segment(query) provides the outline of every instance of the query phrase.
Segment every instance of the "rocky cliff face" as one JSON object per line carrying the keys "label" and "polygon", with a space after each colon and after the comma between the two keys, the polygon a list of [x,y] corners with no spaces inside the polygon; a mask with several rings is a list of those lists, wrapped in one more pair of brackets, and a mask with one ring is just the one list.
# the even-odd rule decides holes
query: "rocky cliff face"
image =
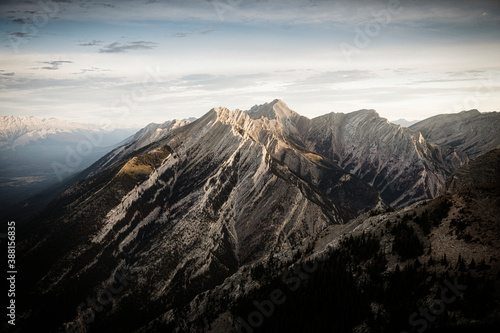
{"label": "rocky cliff face", "polygon": [[333,113],[312,119],[304,140],[310,149],[330,158],[347,171],[358,176],[377,189],[385,201],[396,207],[401,207],[420,200],[435,197],[439,192],[446,179],[457,167],[466,164],[468,160],[464,153],[454,149],[431,144],[419,133],[389,122],[372,110],[363,110],[347,114]]}
{"label": "rocky cliff face", "polygon": [[466,153],[470,159],[474,159],[483,154],[500,147],[500,113],[496,112],[482,113],[476,110],[471,110],[462,112],[455,114],[445,114],[432,117],[411,126],[411,129],[421,132],[428,141],[440,145],[449,145]]}
{"label": "rocky cliff face", "polygon": [[197,295],[187,306],[169,310],[143,327],[138,332],[160,332],[165,328],[180,332],[265,332],[288,331],[299,332],[406,331],[431,329],[436,332],[445,331],[451,327],[458,331],[496,331],[499,325],[498,312],[498,276],[500,272],[500,226],[498,222],[500,191],[498,184],[500,168],[486,169],[484,163],[499,164],[499,151],[485,155],[483,160],[460,169],[459,179],[481,179],[479,184],[465,184],[444,196],[414,204],[397,212],[375,215],[365,214],[344,225],[333,225],[321,231],[318,235],[306,238],[300,246],[273,254],[269,259],[242,268],[214,289]]}
{"label": "rocky cliff face", "polygon": [[[281,136],[283,141],[294,147],[300,147],[313,153],[327,158],[345,170],[357,176],[375,188],[386,202],[396,207],[402,207],[423,199],[433,198],[438,195],[447,177],[455,170],[468,162],[467,156],[462,152],[454,148],[430,143],[419,133],[389,122],[380,116],[373,110],[363,110],[347,114],[333,113],[312,119],[304,117],[291,110],[282,101],[276,100],[271,103],[255,107],[247,112],[258,124],[268,124],[257,129],[262,136],[266,131],[265,126],[270,126],[277,135]],[[275,152],[275,156],[282,156],[283,151]],[[274,145],[270,143],[271,150]]]}
{"label": "rocky cliff face", "polygon": [[460,168],[453,173],[446,182],[445,186],[443,189],[443,193],[452,193],[462,189],[480,185],[496,183],[500,185],[500,149],[496,149],[478,157],[467,165]]}

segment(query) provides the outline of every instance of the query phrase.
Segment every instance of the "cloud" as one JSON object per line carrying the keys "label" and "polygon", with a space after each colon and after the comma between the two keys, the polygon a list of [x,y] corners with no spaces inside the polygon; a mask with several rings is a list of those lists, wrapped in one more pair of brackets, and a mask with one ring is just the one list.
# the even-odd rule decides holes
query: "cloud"
{"label": "cloud", "polygon": [[92,40],[91,42],[81,43],[77,45],[84,46],[90,46],[101,45],[103,41],[97,40]]}
{"label": "cloud", "polygon": [[207,30],[203,30],[197,29],[190,32],[180,32],[170,35],[170,37],[177,38],[182,38],[187,37],[191,35],[198,35],[196,34],[202,35],[206,35],[211,33],[215,31],[214,29],[206,29],[207,27],[204,28]]}
{"label": "cloud", "polygon": [[97,4],[102,6],[111,8],[115,8],[115,5],[114,4],[104,3],[97,3]]}
{"label": "cloud", "polygon": [[483,70],[467,70],[463,71],[452,71],[444,73],[446,74],[453,77],[475,76],[483,75],[486,72]]}
{"label": "cloud", "polygon": [[58,70],[62,64],[67,63],[74,63],[71,61],[47,61],[43,62],[38,62],[42,64],[47,64],[51,66],[47,66],[39,68],[39,69],[52,70]]}
{"label": "cloud", "polygon": [[11,21],[18,24],[31,24],[32,21],[26,18],[15,18]]}
{"label": "cloud", "polygon": [[176,34],[172,34],[171,37],[177,38],[181,38],[186,37],[190,34],[188,33],[174,33]]}
{"label": "cloud", "polygon": [[486,71],[478,70],[466,70],[462,71],[451,71],[443,73],[436,74],[430,77],[424,79],[420,79],[411,81],[411,85],[415,84],[438,83],[451,83],[455,82],[476,81],[478,85],[482,81],[486,81],[488,80]]}
{"label": "cloud", "polygon": [[91,77],[74,75],[66,78],[56,78],[43,76],[35,77],[28,75],[19,74],[12,77],[12,80],[4,91],[8,90],[17,91],[21,90],[27,93],[35,93],[40,90],[51,90],[63,94],[67,93],[64,89],[71,88],[73,93],[79,90],[86,91],[97,91],[101,92],[105,99],[109,99],[109,92],[124,92],[120,89],[125,78],[118,76],[95,76]]}
{"label": "cloud", "polygon": [[153,42],[147,41],[135,41],[127,44],[116,42],[112,43],[104,47],[99,50],[100,53],[124,53],[131,50],[141,50],[154,49],[157,45],[158,44]]}
{"label": "cloud", "polygon": [[406,68],[400,67],[402,68],[391,69],[387,68],[384,70],[390,71],[398,75],[406,75],[410,73],[416,69],[414,68]]}
{"label": "cloud", "polygon": [[223,75],[216,75],[201,73],[199,74],[195,74],[185,75],[171,82],[169,82],[171,87],[175,90],[194,89],[200,89],[206,91],[213,91],[230,89],[259,86],[260,82],[264,82],[269,79],[269,74],[265,73],[245,74]]}
{"label": "cloud", "polygon": [[83,74],[89,72],[108,72],[112,70],[108,69],[104,69],[96,67],[92,67],[90,68],[85,68],[81,69],[81,72],[73,73],[71,74]]}
{"label": "cloud", "polygon": [[34,37],[34,36],[28,33],[20,32],[16,32],[12,33],[9,33],[9,36],[11,36],[19,38],[29,38]]}
{"label": "cloud", "polygon": [[[274,25],[281,24],[291,25],[316,24],[336,24],[359,25],[374,20],[374,13],[380,13],[388,8],[389,3],[397,4],[397,1],[385,0],[372,1],[362,0],[245,0],[241,1],[225,0],[171,0],[167,1],[155,0],[108,0],[104,3],[100,1],[90,0],[83,1],[53,0],[58,9],[57,14],[64,21],[79,21],[82,17],[82,8],[86,19],[91,21],[130,20],[166,20],[175,22],[184,21],[194,22],[239,23],[259,25],[266,24]],[[407,0],[399,0],[402,10],[391,16],[391,22],[410,27],[433,24],[448,24],[453,25],[498,23],[500,19],[500,7],[497,0],[444,0],[440,1],[430,0],[411,1]],[[31,17],[35,10],[40,12],[40,6],[37,1],[23,1],[3,0],[0,4],[0,17],[5,18],[6,9],[10,9],[19,24],[24,17]],[[11,12],[8,16],[13,17]]]}
{"label": "cloud", "polygon": [[13,72],[5,72],[5,70],[0,70],[0,78],[4,79],[6,77],[11,77],[15,75],[15,73]]}
{"label": "cloud", "polygon": [[319,86],[323,86],[329,84],[342,83],[365,80],[377,77],[372,71],[366,70],[340,70],[338,71],[329,71],[321,73],[315,74],[304,79],[299,79],[288,86],[292,87]]}

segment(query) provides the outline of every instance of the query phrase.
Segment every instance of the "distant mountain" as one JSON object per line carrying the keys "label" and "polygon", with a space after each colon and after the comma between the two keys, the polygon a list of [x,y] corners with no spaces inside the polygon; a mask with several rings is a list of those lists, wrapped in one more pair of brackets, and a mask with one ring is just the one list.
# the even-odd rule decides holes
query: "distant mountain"
{"label": "distant mountain", "polygon": [[53,144],[81,143],[83,141],[88,141],[95,146],[104,147],[113,145],[136,132],[140,128],[134,127],[127,128],[111,127],[100,127],[96,125],[71,122],[54,118],[42,119],[31,116],[0,116],[0,151],[10,150],[14,151],[20,147],[31,145],[42,146],[45,142],[49,142]]}
{"label": "distant mountain", "polygon": [[[28,116],[24,117],[16,116],[0,116],[0,150],[14,150],[18,147],[33,143],[41,139],[47,139],[52,138],[57,141],[58,139],[62,141],[69,139],[75,139],[75,143],[84,138],[83,133],[88,132],[97,132],[102,131],[97,126],[86,124],[82,124],[64,121],[55,118],[45,119],[40,119],[36,117]],[[63,134],[81,134],[77,137]]]}
{"label": "distant mountain", "polygon": [[453,114],[445,114],[439,115],[426,119],[415,124],[410,127],[412,130],[419,131],[429,142],[440,145],[449,145],[466,153],[470,159],[474,159],[480,155],[492,150],[500,147],[500,113],[496,112],[482,113],[477,110],[471,110]]}
{"label": "distant mountain", "polygon": [[409,127],[414,124],[419,122],[421,120],[415,120],[409,121],[405,119],[399,119],[395,120],[389,121],[394,124],[401,125],[403,127]]}
{"label": "distant mountain", "polygon": [[0,116],[0,200],[4,208],[29,197],[41,191],[86,168],[122,141],[137,131],[133,129],[116,129],[110,130],[102,129],[94,125],[74,123],[53,118],[47,119],[41,119],[34,117]]}

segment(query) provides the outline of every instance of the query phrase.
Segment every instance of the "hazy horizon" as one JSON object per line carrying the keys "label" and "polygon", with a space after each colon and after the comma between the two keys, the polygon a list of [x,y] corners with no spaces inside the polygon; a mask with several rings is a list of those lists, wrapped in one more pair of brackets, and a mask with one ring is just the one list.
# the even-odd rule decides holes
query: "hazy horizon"
{"label": "hazy horizon", "polygon": [[[161,124],[167,121],[178,120],[198,119],[199,117],[195,117],[187,116],[183,118],[174,118],[157,121],[141,124],[121,124],[123,126],[119,126],[120,124],[110,122],[110,120],[98,122],[80,121],[76,121],[62,117],[39,117],[31,115],[20,115],[4,114],[0,113],[0,116],[17,116],[22,118],[29,117],[34,117],[41,120],[46,120],[55,119],[69,122],[85,124],[86,125],[91,125],[107,127],[112,128],[135,128],[140,129],[152,123],[157,123]],[[418,119],[407,119],[405,118],[389,119],[383,116],[378,110],[374,110],[383,118],[387,119],[389,121],[397,124],[398,121],[405,121],[409,123],[415,123],[432,117],[438,115],[438,114],[426,118]],[[353,112],[361,111],[367,109],[360,109],[346,112],[339,112],[331,111],[324,114],[332,113],[342,113],[347,114]],[[476,109],[472,109],[470,110],[464,110],[456,112],[450,113],[443,113],[446,114],[457,114],[463,112],[468,112]],[[488,111],[484,112],[480,110],[476,110],[483,114],[495,112],[500,112],[498,111]],[[206,110],[201,116],[210,111]],[[225,107],[223,106],[216,106],[213,108],[221,107]],[[325,114],[315,116],[316,118]],[[256,104],[257,105],[261,105],[266,103]],[[299,112],[298,113],[304,116],[306,116]],[[297,111],[291,108],[292,111]],[[242,110],[247,112],[248,110]],[[265,102],[270,103],[271,101]],[[240,109],[237,108],[233,110]]]}

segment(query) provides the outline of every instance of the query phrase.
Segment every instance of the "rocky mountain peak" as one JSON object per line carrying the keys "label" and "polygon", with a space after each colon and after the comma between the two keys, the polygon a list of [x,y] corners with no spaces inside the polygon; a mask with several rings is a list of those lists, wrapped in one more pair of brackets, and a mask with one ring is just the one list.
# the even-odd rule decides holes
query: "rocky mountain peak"
{"label": "rocky mountain peak", "polygon": [[360,115],[371,116],[375,117],[380,118],[380,116],[376,110],[372,109],[363,109],[349,113],[351,115]]}
{"label": "rocky mountain peak", "polygon": [[249,114],[252,119],[258,119],[262,117],[267,118],[271,120],[274,119],[278,119],[300,117],[300,114],[293,111],[281,100],[275,98],[272,102],[254,106],[249,110],[245,113]]}
{"label": "rocky mountain peak", "polygon": [[458,115],[465,118],[466,117],[473,117],[481,115],[481,111],[480,113],[477,109],[470,109],[472,110],[467,110],[461,111]]}

